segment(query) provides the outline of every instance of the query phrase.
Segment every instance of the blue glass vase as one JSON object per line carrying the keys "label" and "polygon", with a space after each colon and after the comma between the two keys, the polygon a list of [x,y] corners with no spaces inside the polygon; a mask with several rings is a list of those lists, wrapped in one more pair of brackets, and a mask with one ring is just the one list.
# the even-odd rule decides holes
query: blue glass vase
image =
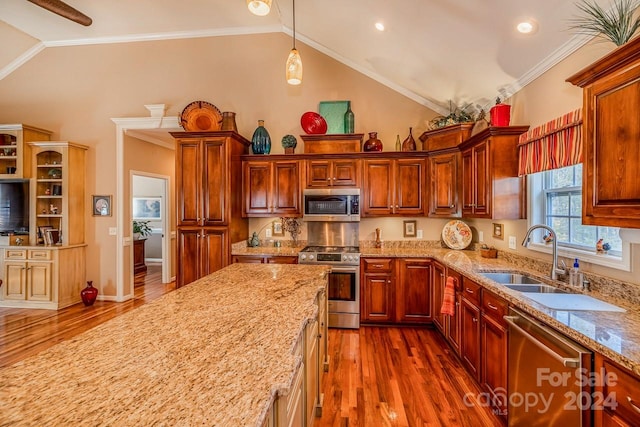
{"label": "blue glass vase", "polygon": [[264,126],[264,120],[258,120],[258,126],[254,132],[252,139],[252,148],[253,154],[269,154],[271,147],[271,140],[270,136],[268,132]]}

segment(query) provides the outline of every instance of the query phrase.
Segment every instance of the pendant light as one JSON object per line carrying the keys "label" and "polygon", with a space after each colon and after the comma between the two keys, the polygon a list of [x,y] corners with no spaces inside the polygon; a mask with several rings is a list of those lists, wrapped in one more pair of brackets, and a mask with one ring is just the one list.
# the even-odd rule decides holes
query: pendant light
{"label": "pendant light", "polygon": [[254,14],[259,16],[263,16],[267,15],[270,11],[272,0],[247,0],[247,6],[250,12]]}
{"label": "pendant light", "polygon": [[286,62],[286,79],[288,84],[293,85],[297,85],[301,84],[302,80],[303,68],[301,58],[299,53],[295,46],[296,37],[295,24],[295,0],[293,0],[293,47],[290,52]]}

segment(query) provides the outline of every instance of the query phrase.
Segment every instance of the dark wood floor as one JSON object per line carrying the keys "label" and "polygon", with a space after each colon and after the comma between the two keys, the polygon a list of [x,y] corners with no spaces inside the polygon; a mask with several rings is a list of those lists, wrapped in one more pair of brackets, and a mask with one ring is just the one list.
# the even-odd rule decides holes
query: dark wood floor
{"label": "dark wood floor", "polygon": [[[477,385],[469,378],[460,364],[437,332],[433,329],[363,327],[357,330],[329,329],[330,371],[324,376],[323,387],[325,398],[322,417],[316,420],[314,427],[336,426],[500,426],[500,421],[486,408],[465,406],[463,398],[468,393],[476,397],[479,392]],[[7,366],[79,334],[103,322],[153,300],[175,289],[175,283],[162,285],[160,266],[149,266],[148,273],[136,275],[135,299],[122,303],[96,301],[90,308],[80,304],[57,311],[0,308],[0,367]]]}
{"label": "dark wood floor", "polygon": [[121,303],[102,301],[96,301],[93,306],[86,307],[81,303],[59,310],[0,308],[0,367],[10,365],[27,357],[38,353],[60,342],[71,338],[108,320],[158,298],[164,294],[175,289],[175,282],[162,285],[160,265],[149,265],[147,273],[141,273],[135,276],[134,299]]}
{"label": "dark wood floor", "polygon": [[322,417],[316,420],[315,427],[334,426],[501,426],[500,420],[487,408],[465,405],[464,395],[477,396],[480,392],[477,385],[467,374],[438,332],[433,329],[417,328],[362,327],[358,330],[329,329],[330,370],[323,379],[324,405]]}

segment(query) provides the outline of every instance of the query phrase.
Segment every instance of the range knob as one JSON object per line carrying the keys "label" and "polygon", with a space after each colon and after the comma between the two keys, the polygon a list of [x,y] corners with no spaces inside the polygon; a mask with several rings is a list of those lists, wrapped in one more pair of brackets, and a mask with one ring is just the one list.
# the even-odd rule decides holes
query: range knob
{"label": "range knob", "polygon": [[346,254],[344,255],[343,256],[343,261],[347,261],[348,258]]}
{"label": "range knob", "polygon": [[301,260],[305,260],[307,257],[307,255],[306,254],[302,254],[300,257]]}
{"label": "range knob", "polygon": [[315,258],[313,254],[311,254],[307,257],[309,257],[309,260],[313,260]]}

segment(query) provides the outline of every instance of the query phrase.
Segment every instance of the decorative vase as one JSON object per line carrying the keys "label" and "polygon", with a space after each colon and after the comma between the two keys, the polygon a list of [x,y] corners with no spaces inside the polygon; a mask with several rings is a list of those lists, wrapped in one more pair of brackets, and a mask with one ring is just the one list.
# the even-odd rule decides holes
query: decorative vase
{"label": "decorative vase", "polygon": [[370,151],[375,151],[379,152],[383,150],[383,145],[382,141],[377,138],[377,132],[369,132],[369,139],[364,143],[363,147],[363,151],[372,152]]}
{"label": "decorative vase", "polygon": [[92,286],[92,281],[87,281],[87,287],[82,290],[81,293],[81,298],[85,306],[89,306],[93,305],[97,297],[98,293],[98,289]]}
{"label": "decorative vase", "polygon": [[402,147],[402,151],[416,151],[416,144],[414,139],[412,135],[412,129],[410,126],[409,130],[409,134],[407,138],[403,141]]}
{"label": "decorative vase", "polygon": [[344,132],[347,134],[352,134],[354,133],[355,123],[355,119],[353,111],[351,109],[350,103],[349,101],[347,110],[344,115]]}
{"label": "decorative vase", "polygon": [[402,149],[402,145],[400,141],[399,135],[397,135],[395,146],[395,150],[397,151],[401,151]]}
{"label": "decorative vase", "polygon": [[248,246],[253,247],[258,247],[260,243],[259,237],[257,233],[258,232],[253,232],[252,236],[250,237],[248,241]]}
{"label": "decorative vase", "polygon": [[270,136],[268,132],[264,126],[264,120],[258,120],[258,126],[254,132],[252,139],[252,148],[253,154],[269,154],[271,147],[271,140]]}
{"label": "decorative vase", "polygon": [[502,104],[499,97],[497,98],[496,103],[490,110],[490,120],[491,126],[509,126],[510,120],[510,110],[511,106],[507,104]]}
{"label": "decorative vase", "polygon": [[235,119],[236,112],[223,112],[222,115],[223,116],[222,121],[221,130],[229,130],[237,132],[237,127]]}

